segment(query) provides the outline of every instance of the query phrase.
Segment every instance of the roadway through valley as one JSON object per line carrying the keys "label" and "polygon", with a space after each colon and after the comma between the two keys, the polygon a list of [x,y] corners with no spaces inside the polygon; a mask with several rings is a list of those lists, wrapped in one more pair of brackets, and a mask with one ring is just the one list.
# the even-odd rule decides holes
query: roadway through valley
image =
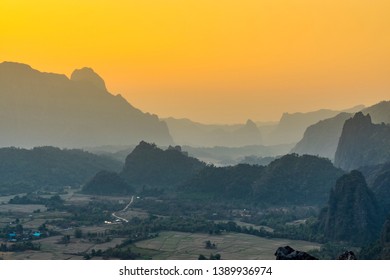
{"label": "roadway through valley", "polygon": [[119,216],[118,213],[124,212],[128,211],[127,210],[133,202],[134,200],[134,196],[132,196],[130,202],[121,210],[117,212],[113,212],[112,215],[114,217],[117,219],[118,219],[127,223],[129,221],[123,217]]}

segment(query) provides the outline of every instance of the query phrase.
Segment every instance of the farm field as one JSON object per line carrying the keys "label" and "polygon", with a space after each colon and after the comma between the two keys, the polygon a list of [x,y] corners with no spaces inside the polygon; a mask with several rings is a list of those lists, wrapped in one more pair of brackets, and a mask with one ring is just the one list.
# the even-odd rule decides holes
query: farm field
{"label": "farm field", "polygon": [[60,244],[59,241],[62,236],[54,236],[52,237],[44,238],[39,241],[41,248],[39,251],[33,251],[29,250],[21,252],[0,252],[0,258],[4,259],[13,260],[26,260],[30,259],[37,260],[83,260],[83,253],[89,253],[93,250],[105,250],[120,244],[123,242],[124,238],[113,238],[110,242],[106,242],[101,244],[96,244],[85,239],[77,239],[73,238],[69,244]]}
{"label": "farm field", "polygon": [[[90,203],[95,203],[93,208],[88,210],[103,216],[108,220],[100,220],[95,223],[89,223],[77,225],[77,221],[84,223],[83,216],[76,217],[65,209],[50,210],[43,204],[11,204],[7,203],[11,197],[1,197],[2,201],[0,205],[0,227],[5,229],[9,227],[22,226],[25,232],[33,232],[49,221],[48,227],[58,233],[54,235],[42,238],[33,242],[39,245],[39,250],[9,251],[0,251],[0,259],[20,260],[33,259],[48,260],[83,259],[87,254],[91,255],[93,251],[104,251],[110,248],[114,248],[130,237],[123,233],[119,235],[110,234],[110,229],[120,229],[122,221],[116,221],[115,217],[121,217],[125,222],[133,218],[138,218],[138,223],[149,218],[149,213],[141,208],[132,208],[133,197],[112,197],[84,195],[70,189],[67,194],[60,194],[65,204],[74,207],[85,207]],[[297,240],[270,238],[263,238],[253,235],[231,232],[224,232],[220,234],[195,233],[176,231],[160,231],[157,237],[149,238],[127,245],[128,249],[142,259],[169,259],[186,260],[197,259],[201,255],[208,256],[219,254],[222,259],[239,260],[261,259],[266,260],[271,260],[275,259],[274,253],[279,246],[290,246],[299,251],[307,251],[320,248],[321,244]],[[265,230],[272,232],[272,228],[254,225],[237,220],[234,222],[239,226]],[[5,231],[1,242],[8,247],[12,246],[12,240],[8,240]],[[75,229],[83,232],[82,237],[75,238]],[[207,249],[205,241],[210,241],[215,247]],[[105,208],[116,206],[115,212],[111,212]],[[67,236],[71,238],[65,243],[60,240]],[[66,220],[73,217],[76,221]],[[227,220],[221,220],[218,222],[227,222]],[[52,195],[47,195],[48,200]],[[90,238],[94,236],[99,238]]]}
{"label": "farm field", "polygon": [[[281,246],[290,246],[297,250],[306,251],[320,248],[321,244],[298,240],[278,239],[270,239],[239,233],[229,233],[218,235],[212,235],[197,233],[189,233],[168,231],[166,232],[161,232],[158,237],[142,241],[135,243],[135,249],[142,249],[144,254],[149,253],[152,259],[171,259],[184,260],[197,259],[201,254],[207,257],[211,254],[220,254],[222,259],[237,260],[275,260],[274,254],[277,248]],[[217,245],[215,249],[206,249],[204,243],[209,240]]]}

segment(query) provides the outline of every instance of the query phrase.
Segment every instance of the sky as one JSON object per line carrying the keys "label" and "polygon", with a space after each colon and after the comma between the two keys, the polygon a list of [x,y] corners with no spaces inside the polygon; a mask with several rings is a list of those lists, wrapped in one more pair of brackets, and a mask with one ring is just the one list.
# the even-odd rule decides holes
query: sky
{"label": "sky", "polygon": [[153,113],[163,117],[189,118],[204,123],[241,123],[248,119],[259,121],[278,120],[283,112],[305,112],[324,108],[341,109],[360,104],[370,105],[390,98],[390,1],[384,0],[161,0],[36,0],[32,1],[10,0],[0,0],[0,61],[11,61],[25,63],[41,71],[67,74],[68,78],[74,69],[87,66],[92,68],[105,80],[108,90],[114,94],[121,94],[134,106],[145,112]]}

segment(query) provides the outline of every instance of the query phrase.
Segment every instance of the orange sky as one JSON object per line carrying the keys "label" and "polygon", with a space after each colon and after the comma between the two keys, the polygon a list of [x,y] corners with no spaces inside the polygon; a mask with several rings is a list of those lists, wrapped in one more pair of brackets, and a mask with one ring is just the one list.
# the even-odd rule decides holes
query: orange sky
{"label": "orange sky", "polygon": [[144,111],[155,113],[162,117],[187,117],[197,121],[212,123],[237,123],[250,118],[254,120],[276,120],[285,112],[308,111],[323,108],[339,109],[363,103],[369,105],[390,97],[390,0],[217,0],[67,0],[36,0],[32,1],[0,0],[0,61],[13,61],[26,63],[39,70],[70,75],[74,68],[90,66],[105,79],[108,89],[114,94],[121,93],[130,103]]}

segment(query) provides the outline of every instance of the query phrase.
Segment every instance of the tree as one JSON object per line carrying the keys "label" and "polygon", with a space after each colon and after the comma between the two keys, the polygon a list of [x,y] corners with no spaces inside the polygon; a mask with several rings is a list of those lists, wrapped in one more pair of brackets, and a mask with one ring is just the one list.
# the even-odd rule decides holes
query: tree
{"label": "tree", "polygon": [[75,238],[82,238],[83,237],[83,233],[81,229],[77,228],[74,233]]}
{"label": "tree", "polygon": [[70,235],[66,235],[62,236],[62,237],[59,242],[61,244],[69,244],[70,242]]}

